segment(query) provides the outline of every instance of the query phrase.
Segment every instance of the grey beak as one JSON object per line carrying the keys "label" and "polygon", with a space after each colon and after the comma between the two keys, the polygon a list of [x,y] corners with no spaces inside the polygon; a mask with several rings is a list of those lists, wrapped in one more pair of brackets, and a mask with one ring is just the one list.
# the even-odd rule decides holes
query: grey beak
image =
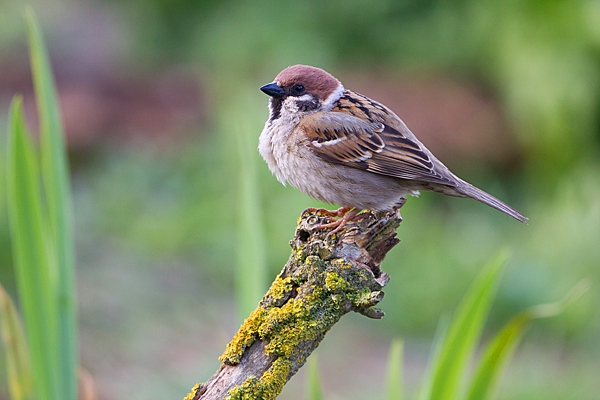
{"label": "grey beak", "polygon": [[279,87],[276,82],[273,82],[260,87],[260,90],[264,92],[266,94],[272,97],[276,98],[280,98],[284,96],[285,94],[283,88]]}

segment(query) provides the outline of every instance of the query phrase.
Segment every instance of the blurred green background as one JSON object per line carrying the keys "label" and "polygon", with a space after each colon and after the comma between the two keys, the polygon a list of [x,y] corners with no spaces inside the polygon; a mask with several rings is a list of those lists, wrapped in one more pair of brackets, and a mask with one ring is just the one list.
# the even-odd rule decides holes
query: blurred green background
{"label": "blurred green background", "polygon": [[[40,19],[55,72],[69,144],[75,205],[81,363],[94,376],[100,399],[183,397],[195,382],[208,379],[218,367],[217,359],[240,323],[235,276],[241,257],[238,243],[249,235],[239,227],[251,223],[253,237],[265,237],[267,248],[254,254],[268,266],[264,289],[286,262],[297,217],[304,208],[318,204],[293,188],[280,186],[256,152],[257,140],[267,115],[267,97],[257,89],[285,67],[299,62],[326,68],[350,88],[388,104],[426,145],[459,176],[510,203],[531,218],[528,227],[474,201],[426,193],[406,203],[398,235],[402,242],[389,254],[382,268],[392,276],[382,306],[387,316],[380,322],[352,314],[341,321],[319,347],[320,372],[327,399],[373,399],[382,389],[387,349],[394,335],[406,338],[406,376],[409,392],[416,390],[439,319],[452,311],[481,266],[502,247],[509,246],[514,254],[503,280],[489,326],[497,329],[509,316],[535,304],[558,300],[580,279],[590,278],[593,289],[559,317],[535,323],[510,365],[499,394],[499,399],[597,399],[600,387],[600,131],[600,1],[503,1],[497,0],[413,1],[328,1],[282,2],[267,0],[181,1],[37,0],[30,2]],[[6,126],[8,102],[15,92],[23,93],[30,127],[35,127],[35,113],[20,0],[0,1],[0,126]],[[0,281],[14,292],[5,203],[5,129],[0,130]],[[242,217],[240,202],[249,187],[262,195],[249,220]],[[304,388],[303,371],[284,388],[281,399],[301,398]],[[5,385],[0,383],[0,398],[6,398]]]}

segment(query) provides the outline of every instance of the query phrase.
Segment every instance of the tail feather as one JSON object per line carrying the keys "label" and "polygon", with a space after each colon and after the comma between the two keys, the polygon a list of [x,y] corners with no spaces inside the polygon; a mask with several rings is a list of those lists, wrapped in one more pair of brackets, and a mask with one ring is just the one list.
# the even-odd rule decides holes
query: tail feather
{"label": "tail feather", "polygon": [[528,219],[525,215],[502,201],[480,189],[466,182],[461,181],[462,185],[458,186],[456,190],[468,197],[475,199],[504,213],[523,223],[527,223]]}

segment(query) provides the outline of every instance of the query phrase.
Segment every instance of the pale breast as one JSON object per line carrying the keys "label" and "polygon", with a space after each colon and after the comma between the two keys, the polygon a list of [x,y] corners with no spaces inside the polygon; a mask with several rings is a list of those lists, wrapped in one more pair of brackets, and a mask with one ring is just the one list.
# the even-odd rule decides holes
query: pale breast
{"label": "pale breast", "polygon": [[381,210],[389,210],[399,202],[400,198],[407,194],[416,194],[417,188],[413,188],[408,182],[337,164],[328,163],[312,153],[311,146],[303,135],[289,135],[285,140],[276,144],[273,153],[278,161],[278,169],[283,179],[304,193],[323,202],[362,209]]}
{"label": "pale breast", "polygon": [[287,168],[286,166],[288,153],[293,150],[289,146],[289,141],[288,139],[292,132],[294,127],[298,124],[298,120],[286,115],[274,120],[267,121],[263,130],[259,138],[259,152],[267,164],[270,170],[284,186],[287,180]]}

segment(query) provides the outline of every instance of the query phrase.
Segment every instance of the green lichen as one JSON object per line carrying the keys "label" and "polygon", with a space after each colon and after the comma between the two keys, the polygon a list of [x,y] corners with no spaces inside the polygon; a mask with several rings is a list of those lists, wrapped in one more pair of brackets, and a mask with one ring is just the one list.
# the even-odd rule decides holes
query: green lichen
{"label": "green lichen", "polygon": [[332,292],[338,292],[346,290],[348,286],[346,281],[338,273],[334,272],[328,272],[325,279],[325,285],[326,289]]}

